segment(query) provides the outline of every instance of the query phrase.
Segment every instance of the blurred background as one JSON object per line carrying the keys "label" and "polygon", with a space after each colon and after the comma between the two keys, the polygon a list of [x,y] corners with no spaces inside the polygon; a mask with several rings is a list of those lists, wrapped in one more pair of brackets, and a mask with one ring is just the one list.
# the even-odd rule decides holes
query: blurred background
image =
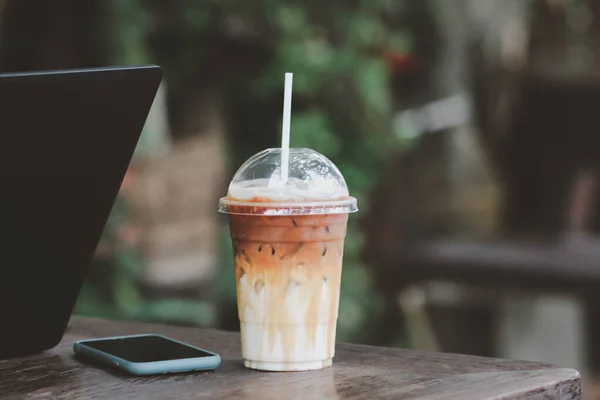
{"label": "blurred background", "polygon": [[284,72],[295,72],[291,146],[315,148],[337,163],[362,211],[349,219],[338,327],[338,340],[344,341],[544,361],[578,369],[592,378],[600,371],[600,277],[599,148],[600,62],[600,2],[589,0],[353,0],[338,1],[245,0],[0,0],[0,70],[5,72],[155,63],[163,66],[165,76],[75,311],[81,315],[238,329],[232,254],[225,217],[216,214],[218,198],[226,193],[229,179],[245,159],[262,149],[279,145]]}

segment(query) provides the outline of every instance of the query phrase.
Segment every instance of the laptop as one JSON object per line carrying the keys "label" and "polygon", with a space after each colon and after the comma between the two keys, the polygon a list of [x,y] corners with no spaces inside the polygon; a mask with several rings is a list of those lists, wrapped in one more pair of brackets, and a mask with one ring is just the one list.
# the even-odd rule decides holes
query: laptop
{"label": "laptop", "polygon": [[162,77],[159,66],[124,67],[13,74],[0,74],[0,359],[31,354],[54,347],[61,340],[107,219],[129,164]]}

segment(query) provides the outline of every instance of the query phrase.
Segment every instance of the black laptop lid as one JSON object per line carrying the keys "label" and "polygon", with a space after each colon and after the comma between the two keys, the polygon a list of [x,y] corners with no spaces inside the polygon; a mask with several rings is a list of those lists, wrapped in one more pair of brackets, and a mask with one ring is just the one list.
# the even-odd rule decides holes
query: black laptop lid
{"label": "black laptop lid", "polygon": [[32,353],[55,346],[61,339],[94,252],[136,145],[161,79],[161,69],[154,66],[145,67],[83,70],[28,74],[0,75],[0,359]]}

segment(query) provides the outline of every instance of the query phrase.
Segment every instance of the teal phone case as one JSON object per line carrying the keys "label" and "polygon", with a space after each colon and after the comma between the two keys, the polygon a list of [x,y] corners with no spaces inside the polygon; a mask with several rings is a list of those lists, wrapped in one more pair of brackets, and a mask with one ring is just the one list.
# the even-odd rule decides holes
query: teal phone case
{"label": "teal phone case", "polygon": [[[221,357],[215,353],[162,335],[154,334],[141,334],[139,335],[130,335],[101,338],[78,341],[74,343],[73,348],[76,354],[94,359],[104,364],[136,376],[151,375],[192,371],[212,370],[218,367],[221,362]],[[94,341],[121,339],[140,337],[144,337],[149,336],[159,337],[211,354],[212,356],[148,362],[132,362],[88,346],[85,344]]]}

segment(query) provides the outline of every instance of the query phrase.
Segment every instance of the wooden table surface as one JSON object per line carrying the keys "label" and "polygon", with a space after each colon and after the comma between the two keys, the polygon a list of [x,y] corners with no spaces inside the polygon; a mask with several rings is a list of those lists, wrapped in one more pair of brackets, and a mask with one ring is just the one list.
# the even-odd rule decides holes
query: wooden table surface
{"label": "wooden table surface", "polygon": [[[103,320],[73,317],[61,343],[54,349],[28,357],[0,361],[0,398],[69,398],[118,398],[245,399],[441,399],[581,399],[580,376],[574,369],[558,368],[539,363],[503,360],[451,354],[435,353],[357,345],[337,344],[333,367],[317,371],[286,373],[262,372],[245,369],[240,354],[239,334],[221,331]],[[160,333],[219,353],[224,361],[215,372],[189,373],[167,376],[137,378],[124,375],[110,369],[83,363],[73,356],[72,343],[80,339],[138,333]]]}

